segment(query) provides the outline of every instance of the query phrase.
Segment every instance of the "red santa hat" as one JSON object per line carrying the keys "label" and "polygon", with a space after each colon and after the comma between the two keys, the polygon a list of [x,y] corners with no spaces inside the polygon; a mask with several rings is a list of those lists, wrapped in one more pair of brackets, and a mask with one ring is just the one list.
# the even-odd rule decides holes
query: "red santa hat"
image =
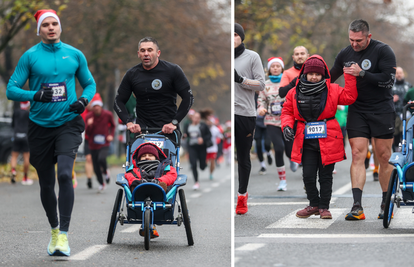
{"label": "red santa hat", "polygon": [[92,99],[91,102],[91,107],[95,107],[93,106],[98,105],[102,107],[103,105],[102,99],[99,93],[96,93]]}
{"label": "red santa hat", "polygon": [[48,17],[52,17],[56,19],[58,21],[60,28],[61,32],[62,30],[62,29],[59,17],[57,15],[56,11],[55,11],[51,9],[45,9],[43,10],[38,10],[34,16],[36,18],[37,24],[37,34],[39,37],[39,33],[40,27],[44,19]]}
{"label": "red santa hat", "polygon": [[30,102],[28,101],[22,101],[24,102],[20,102],[20,108],[22,109],[26,109],[30,106]]}
{"label": "red santa hat", "polygon": [[284,69],[284,65],[283,61],[281,57],[270,57],[268,60],[268,70],[269,70],[272,64],[273,63],[277,62],[278,63],[282,66],[282,69]]}

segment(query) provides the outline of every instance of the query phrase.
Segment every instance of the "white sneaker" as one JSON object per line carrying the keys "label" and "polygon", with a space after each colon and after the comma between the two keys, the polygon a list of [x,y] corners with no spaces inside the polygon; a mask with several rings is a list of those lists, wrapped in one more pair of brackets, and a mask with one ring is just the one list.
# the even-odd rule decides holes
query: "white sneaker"
{"label": "white sneaker", "polygon": [[99,185],[98,189],[98,193],[101,193],[105,190],[106,186],[104,183],[103,185]]}
{"label": "white sneaker", "polygon": [[287,189],[287,184],[286,180],[280,180],[277,191],[286,191]]}
{"label": "white sneaker", "polygon": [[28,178],[29,179],[23,180],[22,179],[22,184],[25,185],[32,185],[33,184],[33,180],[32,180]]}
{"label": "white sneaker", "polygon": [[199,188],[200,187],[198,182],[196,182],[193,187],[193,190],[198,190]]}

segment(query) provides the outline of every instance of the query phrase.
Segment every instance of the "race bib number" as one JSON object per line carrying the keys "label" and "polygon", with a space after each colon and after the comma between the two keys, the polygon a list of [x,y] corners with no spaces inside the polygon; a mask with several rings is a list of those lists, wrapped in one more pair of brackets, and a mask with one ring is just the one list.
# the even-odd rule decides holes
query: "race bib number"
{"label": "race bib number", "polygon": [[101,145],[105,144],[105,142],[106,140],[104,135],[95,135],[93,139],[95,144],[99,144]]}
{"label": "race bib number", "polygon": [[307,123],[305,127],[305,139],[312,139],[325,138],[327,137],[326,124],[326,123],[322,121],[320,122],[315,122]]}
{"label": "race bib number", "polygon": [[42,88],[49,87],[51,87],[53,90],[53,96],[51,102],[60,102],[67,101],[67,91],[66,84],[65,82],[62,82],[58,83],[43,83],[41,84]]}
{"label": "race bib number", "polygon": [[281,113],[282,108],[281,104],[283,104],[283,102],[272,102],[270,106],[272,116],[273,115],[280,115]]}
{"label": "race bib number", "polygon": [[161,149],[165,148],[164,147],[164,142],[163,140],[155,139],[145,139],[145,142],[153,143],[154,144]]}

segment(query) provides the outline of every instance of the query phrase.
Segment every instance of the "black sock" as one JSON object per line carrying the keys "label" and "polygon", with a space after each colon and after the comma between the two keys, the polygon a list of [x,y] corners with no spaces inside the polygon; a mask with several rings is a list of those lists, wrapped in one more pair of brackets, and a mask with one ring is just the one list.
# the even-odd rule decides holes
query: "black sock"
{"label": "black sock", "polygon": [[355,204],[358,202],[362,207],[361,203],[362,195],[362,190],[358,188],[352,188],[352,191],[354,200],[354,204]]}
{"label": "black sock", "polygon": [[386,204],[385,203],[385,199],[386,199],[387,192],[382,192],[382,203]]}

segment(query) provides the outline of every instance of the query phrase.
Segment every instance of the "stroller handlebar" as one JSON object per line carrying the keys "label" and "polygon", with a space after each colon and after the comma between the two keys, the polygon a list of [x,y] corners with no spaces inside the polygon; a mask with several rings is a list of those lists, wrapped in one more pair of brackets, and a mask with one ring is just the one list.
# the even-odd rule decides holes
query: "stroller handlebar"
{"label": "stroller handlebar", "polygon": [[409,108],[414,107],[414,102],[412,103],[406,104],[403,108],[403,121],[407,120],[406,119],[406,113]]}

